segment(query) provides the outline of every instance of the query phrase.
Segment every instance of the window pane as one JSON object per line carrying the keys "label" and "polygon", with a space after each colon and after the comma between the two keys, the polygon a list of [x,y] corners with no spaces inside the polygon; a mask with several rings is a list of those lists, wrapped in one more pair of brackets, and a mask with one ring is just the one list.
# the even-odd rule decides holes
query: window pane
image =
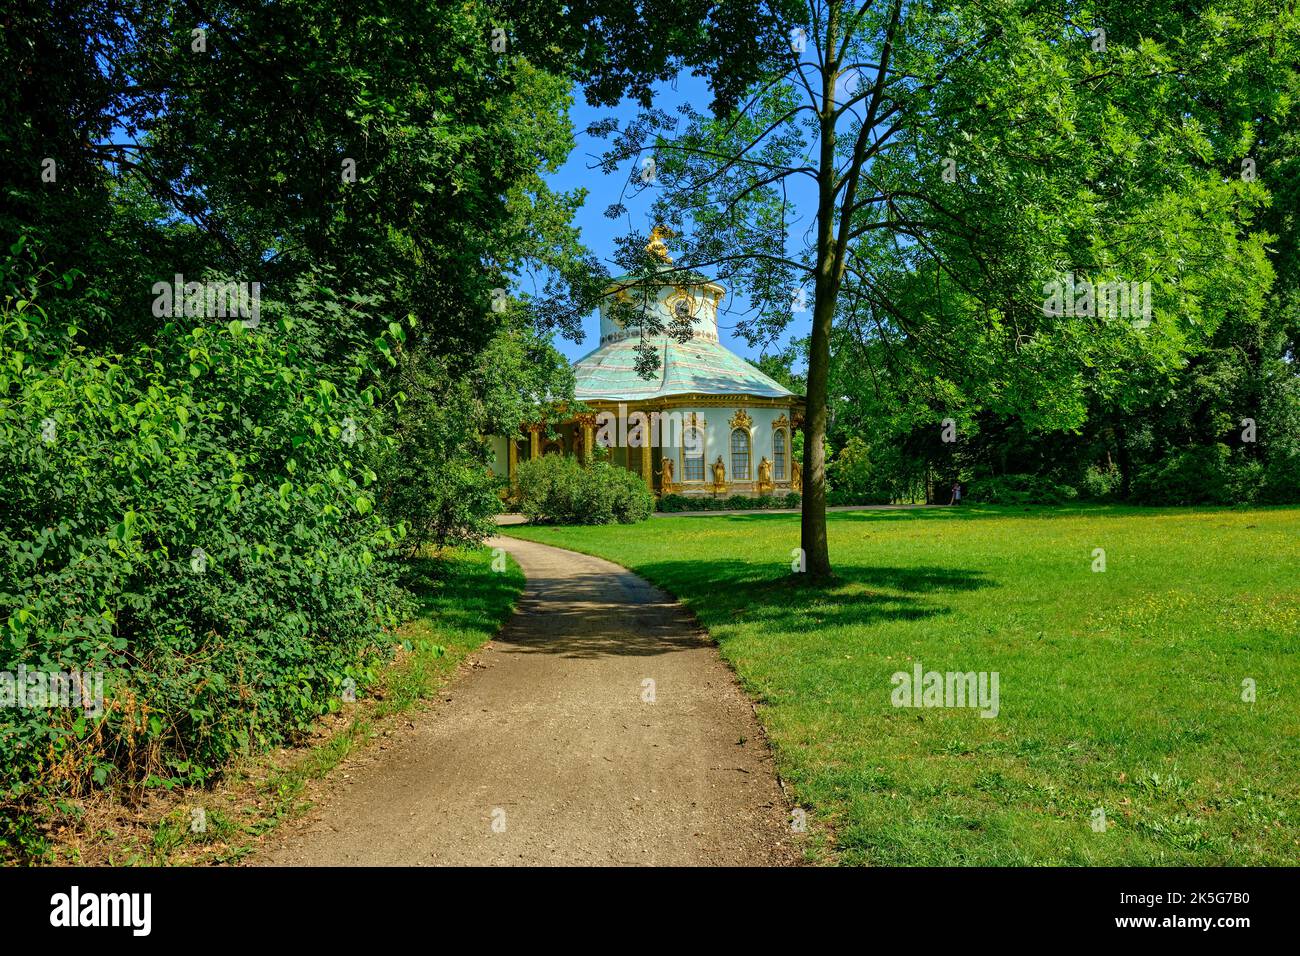
{"label": "window pane", "polygon": [[696,429],[685,429],[683,432],[684,458],[682,481],[704,481],[704,462],[703,433]]}
{"label": "window pane", "polygon": [[785,480],[786,466],[786,434],[784,429],[778,429],[774,432],[773,447],[774,469],[774,480]]}
{"label": "window pane", "polygon": [[733,480],[748,480],[750,476],[750,440],[747,432],[742,429],[734,429],[731,436],[731,471]]}

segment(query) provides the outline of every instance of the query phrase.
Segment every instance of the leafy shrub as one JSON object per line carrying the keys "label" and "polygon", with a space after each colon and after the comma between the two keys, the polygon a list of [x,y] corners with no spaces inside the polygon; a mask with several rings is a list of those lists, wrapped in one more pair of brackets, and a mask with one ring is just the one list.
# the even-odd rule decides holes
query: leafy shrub
{"label": "leafy shrub", "polygon": [[377,504],[390,523],[405,527],[404,552],[412,557],[431,545],[437,548],[479,543],[495,530],[494,516],[501,510],[500,490],[503,483],[489,472],[486,451],[471,410],[476,406],[468,380],[449,381],[419,368],[409,375],[404,388],[407,398],[403,404],[394,441],[378,457],[375,466],[383,492]]}
{"label": "leafy shrub", "polygon": [[1123,477],[1117,466],[1111,464],[1105,467],[1094,465],[1088,467],[1081,478],[1079,492],[1081,496],[1093,500],[1100,501],[1113,499],[1119,494]]}
{"label": "leafy shrub", "polygon": [[1285,504],[1300,503],[1300,453],[1288,456],[1276,455],[1271,458],[1264,472],[1257,499],[1260,503],[1275,504]]}
{"label": "leafy shrub", "polygon": [[393,443],[374,464],[382,492],[377,505],[392,523],[405,526],[404,550],[411,556],[431,545],[438,548],[477,543],[495,531],[494,517],[505,508],[518,509],[508,496],[509,481],[490,472],[490,446],[483,436],[519,434],[520,425],[538,415],[532,399],[538,395],[560,396],[572,393],[573,372],[568,362],[521,312],[505,312],[485,350],[466,362],[420,351],[422,344],[414,342],[402,361],[399,413],[395,416]]}
{"label": "leafy shrub", "polygon": [[672,494],[661,497],[656,506],[661,513],[696,511],[748,510],[795,509],[801,507],[801,497],[798,493],[790,492],[783,496],[770,496],[752,497],[733,495],[725,499],[704,496],[696,497]]}
{"label": "leafy shrub", "polygon": [[666,513],[694,510],[691,498],[676,494],[662,495],[656,502],[656,510]]}
{"label": "leafy shrub", "polygon": [[1263,466],[1235,455],[1222,443],[1174,451],[1161,460],[1139,470],[1132,481],[1131,495],[1136,502],[1148,504],[1179,505],[1247,503],[1253,501],[1259,490]]}
{"label": "leafy shrub", "polygon": [[892,503],[893,496],[880,493],[866,493],[832,489],[827,492],[827,506],[874,505]]}
{"label": "leafy shrub", "polygon": [[982,477],[972,481],[965,488],[964,500],[979,503],[1003,505],[1047,504],[1063,504],[1078,498],[1078,491],[1074,487],[1057,483],[1049,478],[1030,474],[1012,474],[1008,475]]}
{"label": "leafy shrub", "polygon": [[888,504],[896,498],[897,490],[893,485],[893,473],[888,469],[879,467],[871,455],[872,450],[860,436],[852,436],[827,464],[828,504]]}
{"label": "leafy shrub", "polygon": [[593,525],[617,523],[631,524],[647,519],[653,510],[653,498],[642,479],[630,471],[599,460],[584,464],[572,457],[557,455],[544,455],[539,458],[521,463],[517,475],[519,509],[530,522],[541,524],[570,524]]}
{"label": "leafy shrub", "polygon": [[75,792],[114,779],[133,784],[205,781],[235,753],[276,744],[338,705],[346,681],[363,687],[392,642],[386,633],[406,610],[387,557],[400,537],[375,513],[366,453],[376,400],[373,391],[322,377],[284,321],[249,332],[237,321],[185,331],[168,324],[155,343],[124,354],[92,354],[74,345],[73,330],[55,330],[35,303],[8,298],[0,310],[0,433],[0,670],[103,672],[105,707],[97,717],[74,709],[0,708],[0,822],[39,791]]}

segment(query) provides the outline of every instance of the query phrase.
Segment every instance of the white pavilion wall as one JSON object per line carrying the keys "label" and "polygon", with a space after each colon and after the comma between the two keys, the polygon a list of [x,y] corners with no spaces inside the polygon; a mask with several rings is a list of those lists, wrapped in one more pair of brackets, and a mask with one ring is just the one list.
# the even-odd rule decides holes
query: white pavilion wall
{"label": "white pavilion wall", "polygon": [[[681,413],[683,422],[689,422],[693,413],[705,422],[704,477],[702,482],[685,482],[685,457],[683,449],[671,449],[676,462],[676,479],[683,493],[712,493],[713,465],[721,455],[730,492],[743,494],[756,492],[759,465],[764,457],[775,464],[774,445],[774,423],[783,416],[786,447],[784,475],[773,477],[778,493],[788,492],[791,479],[792,457],[791,452],[792,432],[789,423],[796,410],[790,406],[755,406],[738,403],[734,405],[675,406],[672,411]],[[750,439],[750,466],[748,475],[733,474],[731,449],[732,419],[741,408],[747,413],[752,422],[748,427]]]}
{"label": "white pavilion wall", "polygon": [[506,437],[494,435],[490,437],[490,469],[494,476],[506,477],[508,473],[508,441]]}
{"label": "white pavilion wall", "polygon": [[[679,438],[675,427],[663,422],[652,453],[651,465],[657,490],[662,466],[661,456],[673,459],[675,491],[682,494],[713,494],[713,466],[720,455],[723,462],[728,494],[756,495],[760,462],[765,458],[773,464],[774,494],[785,494],[790,490],[793,465],[791,420],[796,410],[793,405],[750,405],[742,401],[731,404],[674,405],[666,412],[685,426],[694,418],[704,422],[703,477],[701,481],[685,482],[685,453],[680,444],[664,444]],[[731,448],[732,420],[742,408],[749,417],[750,457],[748,474],[736,475],[733,471]],[[567,423],[557,428],[557,437],[539,439],[539,453],[553,448],[564,454],[574,454],[578,427]],[[491,436],[491,472],[504,478],[508,473],[508,442],[503,436]],[[641,450],[617,446],[608,449],[611,462],[642,475]],[[785,471],[782,475],[775,472],[775,424],[780,418],[785,435]],[[529,445],[522,441],[517,458],[521,463],[529,458]],[[650,410],[635,402],[623,407],[629,412]]]}

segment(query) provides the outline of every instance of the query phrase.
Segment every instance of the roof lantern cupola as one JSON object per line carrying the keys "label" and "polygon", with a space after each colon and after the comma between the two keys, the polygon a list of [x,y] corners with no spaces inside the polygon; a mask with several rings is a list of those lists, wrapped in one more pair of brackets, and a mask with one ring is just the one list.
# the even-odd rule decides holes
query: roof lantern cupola
{"label": "roof lantern cupola", "polygon": [[[665,328],[678,327],[688,321],[691,325],[691,339],[718,343],[718,307],[726,289],[709,277],[687,270],[673,268],[665,240],[674,234],[665,226],[654,226],[645,251],[660,262],[661,282],[648,282],[633,276],[621,276],[612,280],[605,289],[600,305],[600,345],[642,336],[635,322],[624,324],[616,313],[625,311],[630,306],[634,312],[652,313]],[[615,310],[616,303],[624,308]]]}

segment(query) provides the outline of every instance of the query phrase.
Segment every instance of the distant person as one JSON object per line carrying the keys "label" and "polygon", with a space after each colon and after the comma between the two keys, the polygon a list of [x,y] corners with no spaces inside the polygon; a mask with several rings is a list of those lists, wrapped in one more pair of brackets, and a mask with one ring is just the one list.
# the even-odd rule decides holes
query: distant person
{"label": "distant person", "polygon": [[960,504],[962,491],[960,482],[958,481],[953,483],[951,490],[951,497],[950,504],[955,505]]}

